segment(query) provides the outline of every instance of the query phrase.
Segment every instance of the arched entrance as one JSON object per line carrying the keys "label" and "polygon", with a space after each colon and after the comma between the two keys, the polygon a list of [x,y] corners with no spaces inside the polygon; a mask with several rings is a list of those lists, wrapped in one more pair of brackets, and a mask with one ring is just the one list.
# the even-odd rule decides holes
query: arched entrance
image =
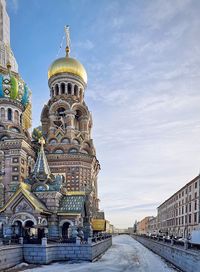
{"label": "arched entrance", "polygon": [[36,233],[36,229],[34,227],[34,222],[32,220],[28,220],[24,222],[23,231],[23,236],[25,240],[29,240],[34,237]]}
{"label": "arched entrance", "polygon": [[23,231],[22,222],[20,220],[16,220],[14,223],[14,225],[12,227],[13,232],[13,236],[14,238],[18,238],[23,236]]}
{"label": "arched entrance", "polygon": [[69,222],[65,222],[62,227],[62,238],[64,239],[68,239],[69,237],[69,232],[68,234],[70,223]]}

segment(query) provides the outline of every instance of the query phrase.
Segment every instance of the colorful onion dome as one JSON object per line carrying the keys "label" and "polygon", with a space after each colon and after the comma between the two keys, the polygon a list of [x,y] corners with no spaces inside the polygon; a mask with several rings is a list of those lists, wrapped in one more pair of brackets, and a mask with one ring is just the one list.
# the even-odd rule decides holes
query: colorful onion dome
{"label": "colorful onion dome", "polygon": [[28,106],[30,94],[29,90],[27,86],[24,82],[13,75],[9,74],[3,75],[4,74],[0,74],[0,98],[9,98],[21,102],[24,107]]}

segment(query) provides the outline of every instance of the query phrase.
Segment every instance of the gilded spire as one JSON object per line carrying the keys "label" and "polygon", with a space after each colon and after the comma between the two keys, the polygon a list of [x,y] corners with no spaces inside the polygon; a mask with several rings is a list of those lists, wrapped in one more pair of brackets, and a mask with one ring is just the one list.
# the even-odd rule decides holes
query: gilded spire
{"label": "gilded spire", "polygon": [[70,49],[70,35],[69,26],[67,26],[69,25],[65,26],[66,42],[66,57],[69,57]]}

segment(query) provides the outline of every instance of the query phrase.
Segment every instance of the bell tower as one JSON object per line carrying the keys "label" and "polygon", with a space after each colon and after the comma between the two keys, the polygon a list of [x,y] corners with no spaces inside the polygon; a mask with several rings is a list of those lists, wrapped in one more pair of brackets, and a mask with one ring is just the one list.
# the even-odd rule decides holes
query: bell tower
{"label": "bell tower", "polygon": [[59,174],[64,176],[64,187],[70,192],[86,191],[90,192],[92,207],[92,214],[98,211],[97,177],[100,167],[99,163],[97,159],[94,145],[91,137],[92,121],[92,116],[84,100],[85,91],[87,86],[87,74],[85,69],[79,61],[70,56],[70,44],[69,27],[65,27],[66,39],[66,56],[55,60],[51,65],[48,71],[48,82],[50,93],[50,98],[47,104],[42,110],[41,119],[43,135],[46,141],[45,150],[47,158],[52,174]]}

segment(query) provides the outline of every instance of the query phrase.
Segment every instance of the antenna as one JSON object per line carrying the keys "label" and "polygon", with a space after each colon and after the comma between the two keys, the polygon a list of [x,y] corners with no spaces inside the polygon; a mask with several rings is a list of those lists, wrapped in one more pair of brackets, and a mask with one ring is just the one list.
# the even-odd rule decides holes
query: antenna
{"label": "antenna", "polygon": [[69,25],[65,26],[66,41],[66,56],[69,57],[70,49],[70,36]]}

